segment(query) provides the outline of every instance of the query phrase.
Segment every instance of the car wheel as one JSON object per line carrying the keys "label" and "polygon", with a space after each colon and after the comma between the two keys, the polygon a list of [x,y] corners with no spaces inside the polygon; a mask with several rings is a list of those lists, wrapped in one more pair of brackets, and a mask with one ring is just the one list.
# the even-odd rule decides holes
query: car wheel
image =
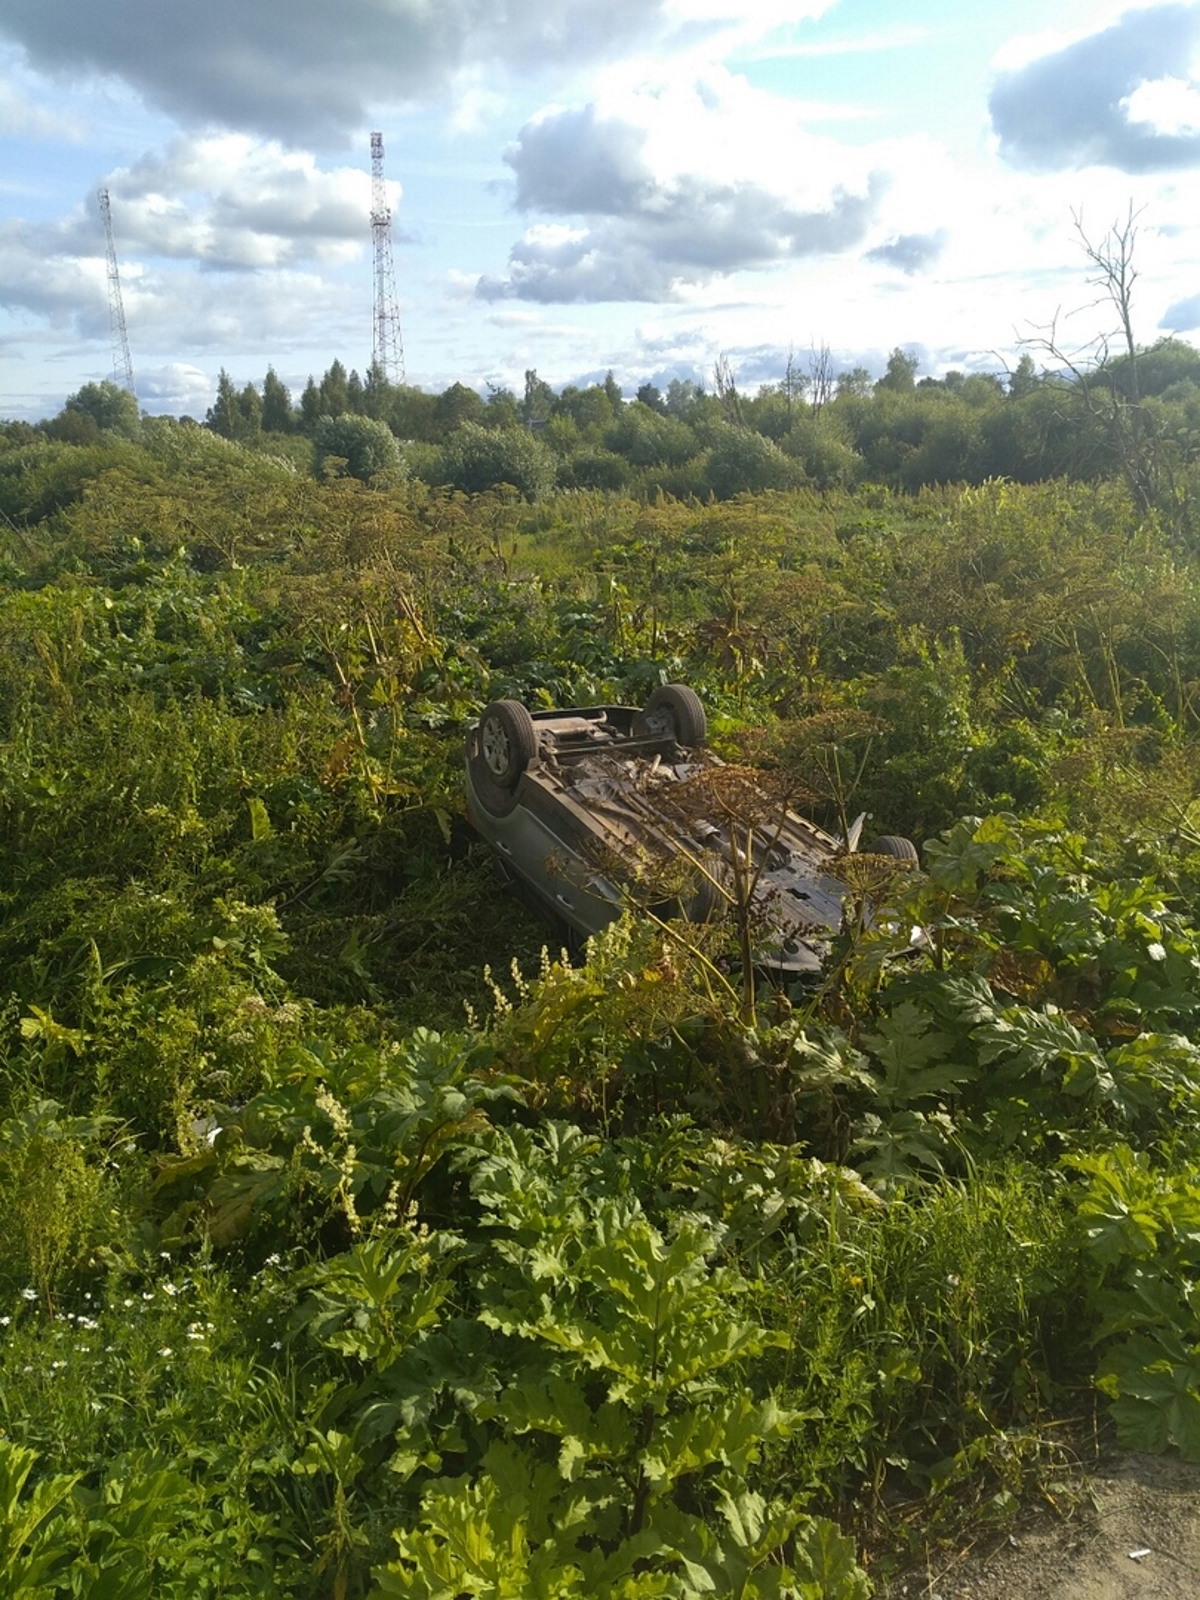
{"label": "car wheel", "polygon": [[707,923],[715,919],[729,905],[729,900],[708,876],[703,876],[699,880],[692,895],[686,904],[684,914],[688,921],[696,924]]}
{"label": "car wheel", "polygon": [[866,848],[864,853],[890,857],[902,861],[919,864],[919,856],[916,848],[912,841],[904,836],[888,836],[877,837]]}
{"label": "car wheel", "polygon": [[513,789],[529,763],[537,753],[538,743],[533,720],[525,705],[513,700],[503,700],[489,704],[482,714],[478,732],[478,746],[482,764],[491,780],[504,789]]}
{"label": "car wheel", "polygon": [[662,686],[652,692],[638,720],[638,733],[669,735],[681,746],[696,747],[704,745],[707,734],[707,722],[704,707],[697,693],[687,685],[675,683]]}

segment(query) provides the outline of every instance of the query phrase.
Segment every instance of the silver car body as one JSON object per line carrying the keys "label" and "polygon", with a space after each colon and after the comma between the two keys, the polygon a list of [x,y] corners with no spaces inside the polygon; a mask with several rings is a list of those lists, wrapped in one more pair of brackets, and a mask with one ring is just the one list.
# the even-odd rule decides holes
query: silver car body
{"label": "silver car body", "polygon": [[[514,782],[499,788],[489,774],[479,721],[469,727],[466,743],[466,790],[469,819],[501,861],[508,876],[536,906],[584,938],[600,931],[634,900],[630,887],[646,880],[646,865],[672,861],[692,868],[692,893],[671,909],[700,922],[719,907],[736,843],[718,821],[681,814],[668,790],[723,762],[708,750],[680,746],[668,725],[628,706],[601,706],[530,713],[534,748]],[[819,972],[827,960],[829,941],[841,929],[847,889],[828,869],[852,847],[795,812],[776,808],[768,826],[755,830],[753,911],[761,933],[762,964],[789,978]]]}

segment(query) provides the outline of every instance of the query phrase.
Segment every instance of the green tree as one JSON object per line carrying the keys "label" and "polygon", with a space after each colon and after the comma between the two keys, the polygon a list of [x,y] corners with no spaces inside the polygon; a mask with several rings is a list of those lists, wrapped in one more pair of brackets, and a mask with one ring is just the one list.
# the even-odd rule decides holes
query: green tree
{"label": "green tree", "polygon": [[574,422],[581,436],[590,443],[598,443],[603,437],[604,431],[614,422],[614,414],[609,396],[602,385],[592,385],[584,390],[569,384],[557,395],[553,408],[553,416],[567,416]]}
{"label": "green tree", "polygon": [[388,388],[388,405],[384,415],[397,439],[433,443],[443,437],[437,413],[439,397],[429,394],[418,387],[403,385]]}
{"label": "green tree", "polygon": [[38,432],[47,438],[60,443],[81,446],[97,445],[103,436],[92,414],[85,412],[64,410],[57,416],[38,425]]}
{"label": "green tree", "polygon": [[935,403],[924,402],[915,389],[906,394],[877,385],[872,397],[840,396],[833,409],[848,427],[854,446],[863,458],[866,476],[872,480],[897,485],[903,460],[919,446],[940,402],[950,399],[941,388],[930,392]]}
{"label": "green tree", "polygon": [[818,414],[798,414],[788,434],[781,442],[781,449],[800,463],[807,478],[819,489],[848,488],[854,484],[863,463],[853,447],[843,420],[832,410],[824,408]]}
{"label": "green tree", "polygon": [[123,387],[109,380],[86,384],[65,402],[64,413],[91,418],[100,432],[111,432],[136,441],[140,432],[140,415],[136,397]]}
{"label": "green tree", "polygon": [[803,470],[795,460],[789,458],[772,440],[750,428],[730,426],[724,429],[711,449],[708,465],[708,481],[713,493],[721,500],[740,493],[756,493],[795,487],[803,478]]}
{"label": "green tree", "polygon": [[918,357],[907,353],[899,347],[895,347],[889,356],[885,373],[875,386],[877,390],[883,390],[903,394],[911,393],[915,387],[915,376],[920,364]]}
{"label": "green tree", "polygon": [[521,422],[520,407],[515,393],[508,387],[488,384],[489,391],[486,406],[487,417],[486,422],[488,427],[501,428],[516,426]]}
{"label": "green tree", "polygon": [[1009,375],[1007,394],[1010,399],[1019,399],[1036,388],[1040,380],[1032,357],[1027,352],[1022,354],[1016,366]]}
{"label": "green tree", "polygon": [[664,403],[667,413],[683,421],[704,393],[703,388],[691,379],[671,379],[668,386]]}
{"label": "green tree", "polygon": [[1085,397],[1077,386],[1055,376],[1036,381],[1029,390],[980,416],[980,427],[985,449],[985,475],[1008,477],[1027,484],[1058,476],[1091,480],[1102,476],[1111,466],[1103,419],[1090,412]]}
{"label": "green tree", "polygon": [[680,465],[696,453],[698,446],[695,434],[688,425],[672,417],[659,414],[638,400],[624,407],[619,417],[606,433],[604,441],[607,448],[623,455],[635,466]]}
{"label": "green tree", "polygon": [[303,431],[309,433],[315,428],[322,414],[321,398],[319,389],[311,373],[302,393],[300,404],[300,424]]}
{"label": "green tree", "polygon": [[572,453],[560,468],[559,481],[563,487],[618,492],[626,488],[631,478],[631,467],[624,457],[601,447],[584,447]]}
{"label": "green tree", "polygon": [[268,368],[263,384],[262,399],[262,429],[267,432],[286,433],[291,431],[293,423],[292,407],[290,392],[277,375],[272,366]]}
{"label": "green tree", "polygon": [[219,374],[216,395],[213,405],[208,408],[205,419],[205,426],[223,438],[234,440],[239,436],[242,420],[238,397],[232,380],[226,369],[222,367]]}
{"label": "green tree", "polygon": [[382,366],[373,361],[368,369],[363,387],[362,409],[366,415],[377,418],[386,418],[389,414],[394,392]]}
{"label": "green tree", "polygon": [[559,458],[571,455],[581,446],[581,436],[577,425],[570,415],[557,412],[549,421],[544,428],[539,430],[539,436]]}
{"label": "green tree", "polygon": [[240,415],[239,438],[251,439],[258,436],[262,430],[263,403],[256,386],[249,381],[238,396],[238,407]]}
{"label": "green tree", "polygon": [[438,439],[444,439],[465,422],[483,423],[486,414],[483,402],[476,391],[457,381],[437,397],[433,409]]}
{"label": "green tree", "polygon": [[365,481],[383,469],[396,468],[400,465],[399,447],[387,424],[377,419],[346,413],[338,417],[322,417],[317,424],[313,437],[313,463],[316,474],[323,477],[331,475],[329,464],[331,458],[345,460],[345,471],[351,476]]}
{"label": "green tree", "polygon": [[544,422],[549,419],[555,398],[554,392],[550,384],[540,378],[535,369],[530,369],[525,372],[524,398],[522,404],[522,419],[527,426],[535,422]]}
{"label": "green tree", "polygon": [[857,366],[839,374],[836,380],[836,393],[838,397],[865,397],[873,393],[875,385],[870,373],[865,367]]}
{"label": "green tree", "polygon": [[999,377],[990,373],[974,373],[966,376],[959,387],[959,395],[968,404],[978,410],[990,408],[1000,402],[1005,396],[1004,386]]}
{"label": "green tree", "polygon": [[744,420],[746,425],[778,442],[789,432],[796,413],[794,397],[790,396],[784,384],[767,384],[761,386],[754,397],[742,401]]}
{"label": "green tree", "polygon": [[349,382],[345,367],[336,357],[323,377],[319,388],[320,408],[320,415],[337,417],[349,410]]}
{"label": "green tree", "polygon": [[443,468],[447,482],[467,493],[481,493],[503,483],[511,484],[528,500],[542,499],[554,486],[556,471],[554,457],[540,439],[522,428],[498,429],[486,428],[474,423],[466,423],[451,436],[443,451]]}
{"label": "green tree", "polygon": [[925,429],[920,443],[903,461],[900,481],[904,488],[915,489],[924,485],[969,482],[978,482],[983,475],[981,468],[983,453],[979,410],[966,404],[960,397],[961,393],[946,397],[932,409],[934,413]]}
{"label": "green tree", "polygon": [[1133,397],[1133,369],[1136,364],[1136,387],[1142,397],[1158,395],[1180,381],[1188,380],[1200,384],[1200,351],[1181,340],[1167,337],[1148,347],[1138,347],[1135,362],[1127,352],[1109,361],[1108,375],[1115,388],[1128,399]]}

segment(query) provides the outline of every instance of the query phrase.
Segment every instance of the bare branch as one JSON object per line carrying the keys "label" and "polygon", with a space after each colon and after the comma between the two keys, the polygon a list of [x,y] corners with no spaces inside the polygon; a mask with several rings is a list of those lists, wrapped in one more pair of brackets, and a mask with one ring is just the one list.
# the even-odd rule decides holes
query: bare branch
{"label": "bare branch", "polygon": [[[1114,222],[1102,239],[1092,240],[1084,226],[1082,213],[1072,211],[1073,227],[1091,271],[1085,281],[1100,292],[1095,300],[1070,315],[1107,305],[1116,315],[1116,327],[1100,333],[1080,345],[1071,346],[1060,336],[1061,313],[1057,313],[1050,323],[1022,342],[1048,355],[1089,413],[1104,426],[1113,456],[1140,511],[1146,514],[1159,507],[1164,499],[1166,468],[1151,421],[1141,403],[1137,347],[1133,322],[1133,291],[1139,275],[1135,263],[1138,212],[1130,201],[1124,221]],[[1111,347],[1113,338],[1119,338],[1124,347],[1121,357],[1113,358]]]}
{"label": "bare branch", "polygon": [[835,387],[832,357],[829,344],[823,341],[818,349],[815,343],[810,345],[809,365],[810,405],[813,417],[818,416],[826,404],[832,399]]}
{"label": "bare branch", "polygon": [[714,387],[727,421],[735,425],[741,425],[743,421],[741,402],[732,368],[727,354],[722,352],[714,364],[713,373]]}

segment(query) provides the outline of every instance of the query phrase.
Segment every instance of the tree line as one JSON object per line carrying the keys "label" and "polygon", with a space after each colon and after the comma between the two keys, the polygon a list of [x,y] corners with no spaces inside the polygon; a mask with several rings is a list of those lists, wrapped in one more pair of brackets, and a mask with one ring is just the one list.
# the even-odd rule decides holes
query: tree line
{"label": "tree line", "polygon": [[[366,481],[384,470],[474,494],[508,483],[530,501],[564,489],[725,500],[740,494],[808,487],[824,491],[875,483],[904,493],[939,484],[1125,478],[1142,511],[1166,511],[1174,525],[1190,529],[1191,474],[1200,449],[1200,352],[1181,340],[1166,338],[1084,369],[1037,364],[1027,351],[1010,372],[919,376],[918,358],[897,347],[877,380],[861,366],[835,374],[827,349],[814,350],[803,368],[789,351],[777,380],[743,392],[727,357],[715,363],[711,386],[676,378],[664,389],[646,382],[628,399],[610,371],[603,383],[555,389],[531,368],[522,393],[491,385],[485,394],[459,381],[439,393],[389,381],[374,367],[364,377],[335,359],[319,380],[310,376],[297,401],[274,369],[239,388],[224,368],[202,426],[228,441],[288,454],[320,476],[346,474]],[[135,398],[111,383],[87,384],[44,424],[6,424],[6,433],[87,445],[110,433],[136,438],[140,421]]]}

